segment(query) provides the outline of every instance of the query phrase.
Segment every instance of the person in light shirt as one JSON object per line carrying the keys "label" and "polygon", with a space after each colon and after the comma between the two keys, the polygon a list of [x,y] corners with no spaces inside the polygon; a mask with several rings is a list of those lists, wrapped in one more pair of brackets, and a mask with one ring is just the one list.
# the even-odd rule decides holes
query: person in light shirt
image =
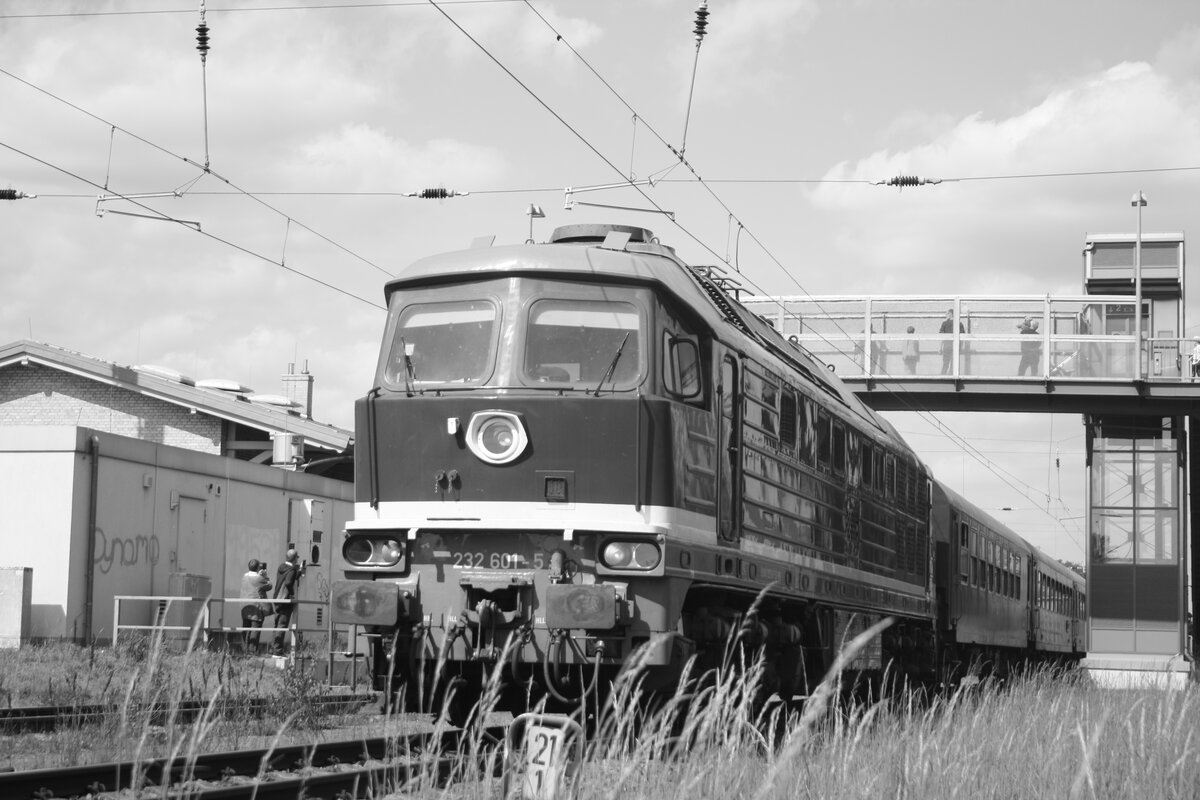
{"label": "person in light shirt", "polygon": [[[241,612],[243,633],[243,641],[247,653],[257,653],[260,641],[260,631],[269,605],[260,601],[242,606]],[[250,559],[248,563],[248,571],[242,576],[240,597],[247,599],[264,600],[272,585],[266,575],[266,565],[255,559]]]}

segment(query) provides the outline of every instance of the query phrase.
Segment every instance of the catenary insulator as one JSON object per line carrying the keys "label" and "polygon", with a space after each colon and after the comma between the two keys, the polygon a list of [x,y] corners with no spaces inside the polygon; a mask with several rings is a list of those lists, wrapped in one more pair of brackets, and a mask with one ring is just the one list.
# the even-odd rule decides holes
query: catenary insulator
{"label": "catenary insulator", "polygon": [[20,191],[11,188],[9,189],[0,189],[0,200],[15,200],[36,197],[36,195],[30,195]]}
{"label": "catenary insulator", "polygon": [[933,178],[925,178],[913,175],[899,175],[883,181],[879,181],[871,182],[875,185],[881,185],[902,187],[909,187],[940,184],[943,179]]}
{"label": "catenary insulator", "polygon": [[465,196],[469,194],[468,192],[461,192],[441,187],[423,189],[417,192],[412,192],[406,193],[406,196],[415,197],[422,199],[445,199],[458,196]]}
{"label": "catenary insulator", "polygon": [[695,13],[695,18],[694,33],[696,41],[698,47],[706,34],[707,20],[709,13],[707,8],[707,0],[701,0],[701,1]]}
{"label": "catenary insulator", "polygon": [[203,22],[196,27],[197,35],[197,49],[200,53],[202,58],[206,57],[209,47],[209,27]]}

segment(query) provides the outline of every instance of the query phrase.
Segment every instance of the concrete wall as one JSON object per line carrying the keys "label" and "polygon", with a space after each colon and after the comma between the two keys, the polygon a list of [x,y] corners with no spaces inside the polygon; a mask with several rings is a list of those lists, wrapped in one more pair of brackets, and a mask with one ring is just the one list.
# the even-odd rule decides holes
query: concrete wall
{"label": "concrete wall", "polygon": [[[64,636],[80,629],[82,607],[70,603],[70,575],[82,575],[86,564],[86,550],[80,547],[72,564],[72,536],[77,527],[86,524],[86,486],[76,487],[76,471],[83,463],[83,457],[75,452],[77,437],[74,428],[50,427],[0,428],[0,513],[5,524],[0,528],[0,566],[32,567],[31,636]],[[77,525],[74,517],[80,510],[82,514]]]}
{"label": "concrete wall", "polygon": [[32,569],[25,567],[0,567],[0,648],[17,648],[30,639],[31,622]]}
{"label": "concrete wall", "polygon": [[[302,583],[302,598],[323,599],[340,553],[341,530],[352,512],[352,484],[79,428],[0,426],[0,506],[14,524],[0,529],[0,565],[33,567],[33,638],[81,638],[86,635],[87,583],[92,579],[91,636],[100,641],[112,640],[112,596],[167,594],[173,573],[208,576],[214,598],[237,597],[249,557],[270,562],[272,574],[292,542],[311,560],[312,537],[318,535],[321,556]],[[155,607],[148,603],[122,608],[122,623],[150,623]],[[215,606],[213,624],[239,625],[239,606],[233,603],[227,613]],[[92,480],[97,484],[94,527],[90,526]],[[310,508],[318,508],[319,534],[314,534]]]}
{"label": "concrete wall", "polygon": [[84,427],[147,441],[216,454],[221,452],[223,423],[220,419],[200,413],[191,413],[187,408],[43,365],[31,364],[6,368],[0,386],[0,425],[63,425]]}

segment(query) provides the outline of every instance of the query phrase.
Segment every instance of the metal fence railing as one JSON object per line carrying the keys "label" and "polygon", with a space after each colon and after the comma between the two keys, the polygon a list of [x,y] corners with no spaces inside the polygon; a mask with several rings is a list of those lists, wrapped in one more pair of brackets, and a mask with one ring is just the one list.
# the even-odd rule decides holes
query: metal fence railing
{"label": "metal fence railing", "polygon": [[[334,674],[334,654],[335,632],[328,601],[273,599],[257,600],[245,598],[201,598],[166,595],[118,595],[113,597],[113,647],[117,646],[123,633],[142,631],[159,636],[172,635],[178,639],[191,639],[194,630],[198,641],[206,648],[220,641],[244,644],[248,635],[256,633],[264,639],[282,632],[288,637],[288,653],[294,653],[303,640],[305,633],[323,634],[328,637],[328,674],[331,681]],[[272,606],[291,605],[295,608],[286,627],[277,627],[270,624],[275,615],[273,611],[266,612],[262,627],[242,625],[241,606],[256,604]],[[319,608],[318,618],[324,620],[324,626],[301,625],[299,610],[304,607]],[[240,624],[224,624],[225,616],[230,615]],[[139,621],[122,621],[123,610],[126,617],[138,617]],[[357,668],[351,668],[357,684]],[[352,658],[357,659],[356,640]],[[131,610],[139,606],[143,607],[138,611]]]}
{"label": "metal fence railing", "polygon": [[1167,381],[1191,380],[1188,357],[1196,341],[1175,337],[1149,337],[1144,330],[1140,349],[1133,331],[1133,297],[1116,295],[1059,297],[785,298],[743,298],[744,305],[774,326],[790,342],[819,359],[842,377],[893,378],[909,376],[1031,380],[1129,381],[1139,379]]}

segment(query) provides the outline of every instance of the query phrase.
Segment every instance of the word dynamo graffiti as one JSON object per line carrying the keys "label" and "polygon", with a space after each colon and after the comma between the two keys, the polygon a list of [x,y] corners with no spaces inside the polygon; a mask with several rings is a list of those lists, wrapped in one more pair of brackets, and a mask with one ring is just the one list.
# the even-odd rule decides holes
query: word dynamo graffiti
{"label": "word dynamo graffiti", "polygon": [[108,574],[114,565],[133,566],[144,563],[152,566],[157,565],[160,553],[160,545],[157,535],[141,535],[124,537],[118,536],[109,537],[101,528],[96,527],[96,545],[92,560],[102,574]]}

